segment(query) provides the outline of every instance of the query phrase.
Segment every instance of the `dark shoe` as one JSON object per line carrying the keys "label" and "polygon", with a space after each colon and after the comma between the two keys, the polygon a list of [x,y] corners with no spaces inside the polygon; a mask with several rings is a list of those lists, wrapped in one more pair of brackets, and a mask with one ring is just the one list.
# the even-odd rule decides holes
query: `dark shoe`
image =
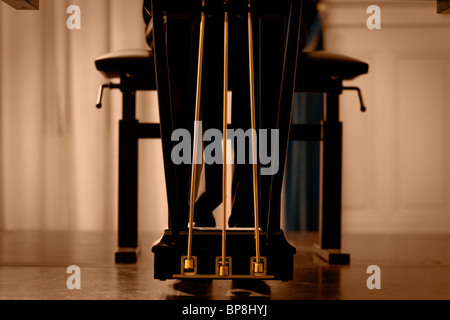
{"label": "dark shoe", "polygon": [[194,227],[215,227],[216,225],[215,219],[213,215],[211,207],[212,207],[208,202],[208,197],[204,196],[199,198],[195,204],[194,219]]}
{"label": "dark shoe", "polygon": [[206,214],[202,213],[200,218],[199,216],[195,215],[194,220],[194,227],[215,227],[216,225],[216,223],[214,217],[212,213]]}

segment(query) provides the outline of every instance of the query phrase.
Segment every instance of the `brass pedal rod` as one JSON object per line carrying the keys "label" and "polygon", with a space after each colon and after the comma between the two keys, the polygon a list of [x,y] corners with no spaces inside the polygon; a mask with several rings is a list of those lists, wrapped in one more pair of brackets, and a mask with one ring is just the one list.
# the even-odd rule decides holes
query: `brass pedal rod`
{"label": "brass pedal rod", "polygon": [[196,182],[197,168],[196,159],[199,147],[198,135],[199,127],[200,115],[201,97],[202,75],[204,41],[205,19],[205,13],[204,9],[205,5],[205,0],[202,0],[202,7],[200,27],[199,46],[198,60],[196,97],[195,114],[193,145],[192,166],[190,196],[189,228],[188,233],[188,248],[186,262],[189,267],[192,261],[192,242],[193,234],[194,212],[195,198]]}
{"label": "brass pedal rod", "polygon": [[260,247],[259,224],[259,216],[258,193],[259,195],[258,186],[258,166],[257,162],[256,137],[256,117],[255,94],[254,62],[253,43],[253,32],[252,23],[251,4],[251,0],[248,0],[248,34],[249,56],[249,67],[250,89],[251,118],[252,144],[252,158],[253,162],[252,166],[253,172],[253,194],[254,206],[255,238],[256,260],[256,264],[260,264]]}
{"label": "brass pedal rod", "polygon": [[228,275],[228,269],[226,265],[226,226],[227,204],[227,135],[228,101],[227,97],[228,89],[228,40],[229,36],[228,31],[228,15],[227,8],[228,0],[225,0],[224,3],[225,7],[224,20],[224,54],[223,87],[223,147],[222,182],[222,191],[223,211],[222,215],[223,219],[222,234],[222,252],[221,275]]}

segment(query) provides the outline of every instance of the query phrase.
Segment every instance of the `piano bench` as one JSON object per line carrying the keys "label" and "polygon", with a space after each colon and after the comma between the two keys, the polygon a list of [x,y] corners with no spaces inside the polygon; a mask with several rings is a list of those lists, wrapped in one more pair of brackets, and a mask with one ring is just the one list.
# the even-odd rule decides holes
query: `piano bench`
{"label": "piano bench", "polygon": [[343,87],[343,81],[353,79],[368,72],[369,65],[357,59],[341,55],[324,52],[304,52],[299,57],[295,88],[295,92],[310,93],[321,93],[326,95],[326,100],[324,108],[324,116],[320,125],[301,125],[291,124],[290,140],[313,140],[321,142],[320,163],[321,169],[321,186],[319,238],[319,243],[313,247],[317,255],[331,264],[350,264],[350,255],[341,251],[341,209],[342,187],[342,151],[343,125],[339,118],[339,97],[343,90],[356,90],[359,95],[360,106],[362,112],[366,111],[359,88],[355,87]]}
{"label": "piano bench", "polygon": [[156,90],[155,71],[153,52],[150,50],[133,49],[131,50],[122,50],[108,53],[96,59],[95,64],[97,69],[101,72],[108,78],[137,77],[145,82],[140,87],[144,87],[148,90]]}
{"label": "piano bench", "polygon": [[296,83],[295,92],[310,92],[333,93],[339,94],[342,93],[342,82],[345,80],[350,80],[368,72],[368,64],[359,60],[343,55],[336,54],[320,51],[315,52],[304,52],[299,55],[298,68],[296,78]]}
{"label": "piano bench", "polygon": [[119,201],[118,250],[115,255],[115,263],[135,263],[140,253],[138,237],[138,150],[138,140],[145,138],[160,138],[160,123],[139,123],[136,117],[136,90],[156,90],[155,65],[152,51],[146,50],[126,50],[109,53],[98,58],[95,62],[96,68],[107,78],[112,80],[118,78],[120,82],[105,84],[100,87],[97,108],[101,108],[104,88],[121,89],[123,100],[122,106],[123,110],[123,117],[119,122]]}
{"label": "piano bench", "polygon": [[[342,80],[350,80],[368,72],[368,64],[356,59],[347,56],[320,51],[317,52],[302,52],[299,56],[299,60],[296,81],[295,92],[318,92],[329,93],[334,92],[340,94],[342,91]],[[98,58],[95,62],[97,70],[101,72],[108,78],[120,78],[120,87],[122,91],[152,90],[156,90],[155,68],[153,54],[152,50],[138,49],[133,50],[124,50],[109,53]]]}
{"label": "piano bench", "polygon": [[[341,242],[341,190],[342,168],[342,124],[339,119],[339,97],[344,89],[358,90],[361,106],[361,111],[365,111],[359,89],[354,87],[343,88],[343,81],[352,79],[368,72],[368,64],[346,56],[324,52],[302,52],[299,56],[296,78],[295,92],[326,94],[326,112],[322,124],[314,126],[291,125],[290,140],[320,140],[322,144],[321,161],[322,170],[321,183],[322,194],[321,224],[319,230],[320,240],[315,252],[330,263],[345,264],[349,263],[349,254],[340,254]],[[116,255],[116,262],[134,262],[138,251],[137,218],[137,158],[138,138],[159,138],[159,124],[139,124],[135,117],[135,94],[137,90],[156,90],[156,77],[153,51],[137,49],[112,52],[98,58],[95,62],[97,69],[108,78],[120,78],[120,84],[103,85],[100,91],[98,107],[101,107],[102,92],[105,87],[120,88],[123,94],[123,118],[120,122],[119,167],[119,251]]]}

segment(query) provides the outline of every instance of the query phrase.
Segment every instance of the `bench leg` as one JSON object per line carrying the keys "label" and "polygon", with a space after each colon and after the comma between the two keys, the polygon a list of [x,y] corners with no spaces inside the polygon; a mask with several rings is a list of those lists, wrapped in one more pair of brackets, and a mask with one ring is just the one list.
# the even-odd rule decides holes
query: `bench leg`
{"label": "bench leg", "polygon": [[315,248],[318,255],[327,261],[332,264],[348,264],[350,259],[349,255],[340,252],[341,246],[341,211],[342,179],[342,135],[343,131],[342,122],[339,121],[339,94],[327,94],[326,114],[323,123],[323,129],[321,145],[321,190],[319,228],[320,242]]}
{"label": "bench leg", "polygon": [[139,254],[138,237],[138,122],[135,118],[135,96],[134,92],[130,93],[125,92],[123,95],[123,109],[124,107],[123,118],[119,124],[119,175],[118,236],[118,244],[119,248],[115,257],[116,263],[135,263]]}

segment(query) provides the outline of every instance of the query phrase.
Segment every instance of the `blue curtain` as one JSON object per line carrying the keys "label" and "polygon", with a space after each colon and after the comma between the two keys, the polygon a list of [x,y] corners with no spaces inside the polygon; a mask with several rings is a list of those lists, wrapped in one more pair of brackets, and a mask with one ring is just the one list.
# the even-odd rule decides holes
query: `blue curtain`
{"label": "blue curtain", "polygon": [[[319,226],[319,203],[320,181],[320,141],[291,141],[288,146],[288,150],[285,174],[284,185],[283,203],[285,215],[285,222],[284,229],[288,231],[317,231]],[[319,124],[323,117],[324,94],[301,93],[297,93],[294,97],[292,120],[292,124]],[[310,32],[303,51],[308,51],[323,50],[322,31],[322,20],[320,14],[314,7],[320,1],[310,0],[310,7],[307,6],[303,18],[311,17],[310,14],[315,14],[314,18],[308,21],[310,25]]]}
{"label": "blue curtain", "polygon": [[[317,231],[319,219],[320,155],[320,141],[290,141],[288,150],[284,184],[284,199],[285,221],[284,229],[288,231]],[[300,93],[295,95],[294,100],[292,124],[318,124],[322,119],[324,98],[322,94],[312,94]]]}

